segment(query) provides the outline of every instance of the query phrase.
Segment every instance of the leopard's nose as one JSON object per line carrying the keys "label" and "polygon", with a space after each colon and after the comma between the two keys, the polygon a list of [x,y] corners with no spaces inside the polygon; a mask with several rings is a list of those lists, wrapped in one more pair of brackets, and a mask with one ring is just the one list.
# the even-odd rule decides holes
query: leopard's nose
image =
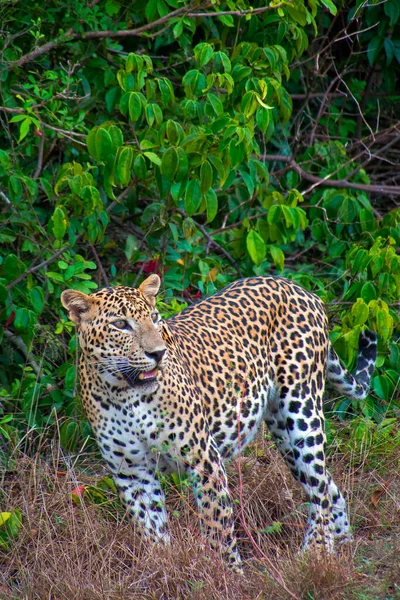
{"label": "leopard's nose", "polygon": [[150,352],[148,352],[146,350],[145,354],[147,357],[152,359],[156,361],[158,365],[158,363],[160,363],[166,351],[166,348],[163,349]]}

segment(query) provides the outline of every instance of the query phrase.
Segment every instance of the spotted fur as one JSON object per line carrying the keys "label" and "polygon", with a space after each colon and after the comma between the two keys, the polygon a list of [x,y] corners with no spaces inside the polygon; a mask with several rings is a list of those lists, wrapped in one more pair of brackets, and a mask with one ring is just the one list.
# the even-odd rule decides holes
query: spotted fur
{"label": "spotted fur", "polygon": [[204,531],[214,547],[222,547],[228,562],[239,566],[240,561],[234,533],[232,505],[228,489],[224,461],[233,457],[253,439],[261,423],[265,421],[294,477],[300,481],[310,502],[310,515],[304,546],[323,546],[331,550],[335,539],[347,538],[349,528],[345,501],[325,466],[323,399],[325,377],[342,393],[358,399],[366,397],[376,358],[376,337],[368,330],[360,335],[359,360],[354,375],[350,375],[341,365],[329,342],[327,319],[321,299],[285,278],[257,277],[237,281],[211,297],[203,300],[162,323],[154,305],[160,282],[158,276],[152,275],[137,290],[126,287],[106,288],[90,296],[71,290],[62,293],[62,302],[78,327],[81,350],[80,379],[82,399],[103,456],[111,471],[128,514],[152,540],[168,540],[167,523],[163,492],[156,474],[174,471],[186,472],[192,481]]}

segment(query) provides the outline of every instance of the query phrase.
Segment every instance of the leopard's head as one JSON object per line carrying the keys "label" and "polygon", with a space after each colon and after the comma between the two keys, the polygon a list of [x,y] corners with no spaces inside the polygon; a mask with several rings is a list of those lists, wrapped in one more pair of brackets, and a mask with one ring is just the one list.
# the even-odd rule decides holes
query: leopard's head
{"label": "leopard's head", "polygon": [[160,278],[156,275],[151,275],[136,289],[121,286],[103,289],[91,295],[74,290],[65,290],[61,296],[62,305],[68,310],[70,319],[77,325],[80,345],[82,350],[84,364],[90,369],[95,368],[104,381],[114,386],[123,387],[129,386],[145,393],[153,393],[158,387],[157,377],[158,371],[165,364],[167,348],[161,334],[162,324],[159,314],[155,307],[155,298],[160,286]]}

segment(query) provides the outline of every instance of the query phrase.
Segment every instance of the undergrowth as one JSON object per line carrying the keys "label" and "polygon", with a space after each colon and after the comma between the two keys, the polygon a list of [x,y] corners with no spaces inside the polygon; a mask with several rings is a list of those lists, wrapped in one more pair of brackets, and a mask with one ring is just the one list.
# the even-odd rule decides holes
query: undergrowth
{"label": "undergrowth", "polygon": [[146,542],[126,519],[110,485],[104,485],[106,470],[93,454],[69,455],[64,453],[57,442],[43,442],[35,453],[17,452],[9,470],[3,469],[1,485],[1,509],[10,512],[21,511],[22,523],[15,537],[0,547],[0,600],[204,600],[248,600],[252,599],[279,600],[394,600],[400,597],[400,568],[398,564],[400,517],[400,496],[399,453],[394,446],[389,447],[385,461],[370,468],[368,462],[360,464],[358,456],[336,450],[329,460],[334,477],[349,499],[351,521],[354,528],[354,542],[339,549],[335,556],[318,556],[300,551],[305,525],[306,506],[300,487],[296,484],[270,441],[266,439],[253,444],[248,455],[229,465],[229,481],[237,516],[236,529],[244,562],[244,575],[229,572],[221,559],[201,540],[199,519],[193,502],[185,487],[170,480],[166,482],[168,510],[173,542],[171,546],[153,545]]}

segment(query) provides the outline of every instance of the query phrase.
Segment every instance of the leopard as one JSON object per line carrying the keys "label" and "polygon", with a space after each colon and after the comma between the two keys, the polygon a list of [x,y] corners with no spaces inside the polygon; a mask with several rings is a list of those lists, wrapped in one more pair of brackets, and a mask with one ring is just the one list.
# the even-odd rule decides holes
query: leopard
{"label": "leopard", "polygon": [[162,319],[155,303],[161,282],[159,275],[151,274],[136,288],[125,286],[106,287],[91,294],[72,289],[63,291],[61,301],[77,328],[80,348],[79,375],[81,400],[102,455],[112,475],[126,514],[145,538],[160,544],[170,542],[162,476],[175,472],[184,474],[193,490],[203,536],[233,569],[242,570],[242,564],[234,529],[234,511],[226,473],[226,462],[236,456],[254,439],[263,422],[294,477],[301,484],[310,505],[303,548],[334,552],[337,543],[351,538],[346,502],[326,466],[326,440],[323,408],[325,380],[346,397],[361,400],[368,395],[377,355],[376,333],[366,329],[360,332],[356,366],[352,375],[342,364],[329,339],[328,321],[323,300],[291,280],[277,276],[255,276],[238,280],[211,296],[202,299],[167,319]]}

